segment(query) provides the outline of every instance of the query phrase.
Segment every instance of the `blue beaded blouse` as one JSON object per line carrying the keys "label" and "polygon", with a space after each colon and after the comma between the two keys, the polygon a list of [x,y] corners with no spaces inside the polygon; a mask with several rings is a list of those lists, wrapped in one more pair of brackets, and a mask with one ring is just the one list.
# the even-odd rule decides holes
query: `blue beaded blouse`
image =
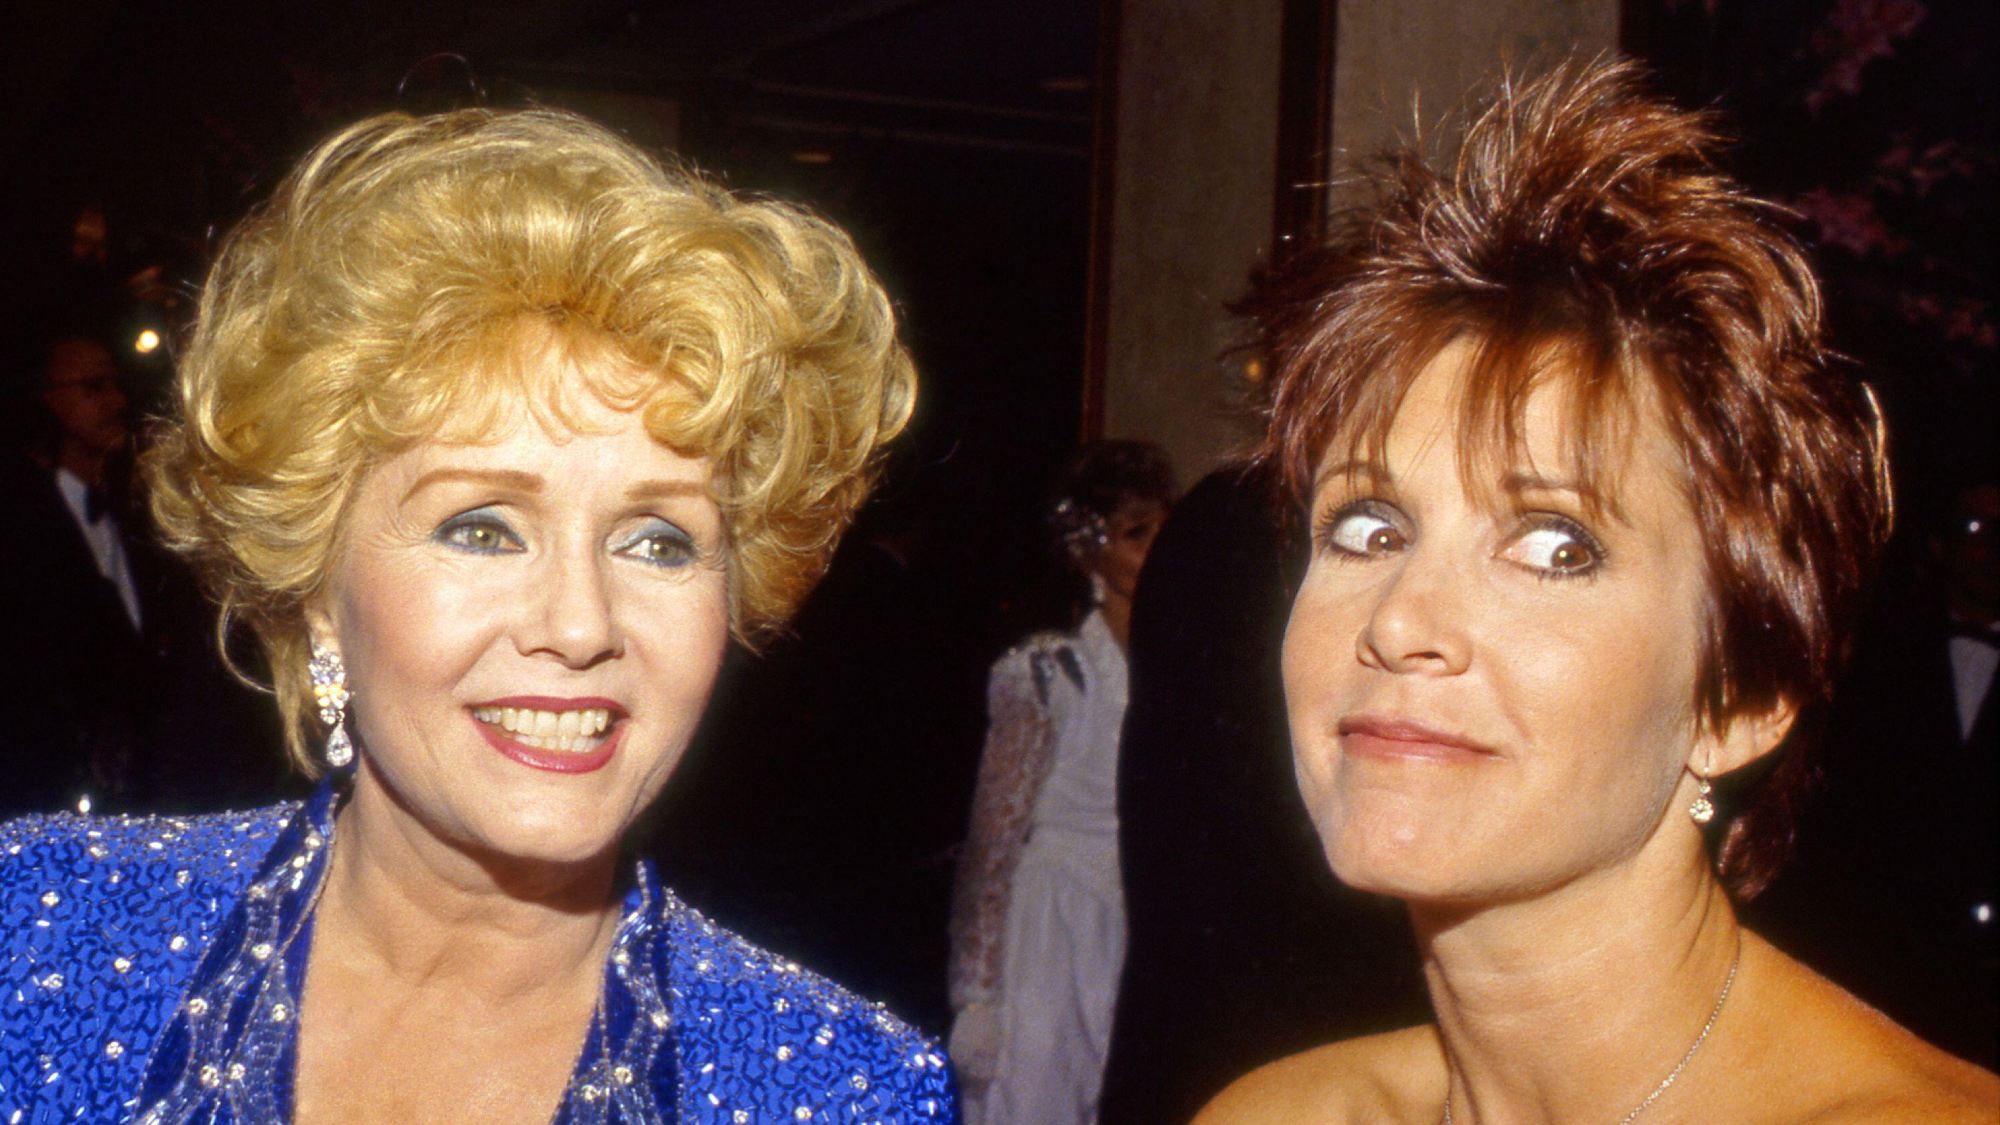
{"label": "blue beaded blouse", "polygon": [[[49,1122],[276,1123],[291,1119],[297,1019],[316,902],[332,837],[335,791],[325,785],[305,804],[187,819],[33,815],[0,828],[0,1125]],[[717,926],[662,888],[651,866],[641,861],[607,962],[601,996],[587,1040],[555,1118],[558,1125],[666,1122],[951,1122],[958,1119],[942,1050],[885,1011]]]}

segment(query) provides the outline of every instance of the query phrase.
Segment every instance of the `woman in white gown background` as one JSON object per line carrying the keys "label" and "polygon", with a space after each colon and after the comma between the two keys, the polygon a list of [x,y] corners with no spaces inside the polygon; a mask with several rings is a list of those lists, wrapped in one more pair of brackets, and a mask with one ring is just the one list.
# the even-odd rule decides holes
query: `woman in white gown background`
{"label": "woman in white gown background", "polygon": [[1073,631],[1036,633],[996,661],[989,679],[988,732],[952,910],[950,990],[955,1017],[952,1038],[967,1125],[1081,1125],[1095,1119],[1126,935],[1117,842],[1116,763],[1127,690],[1125,653],[1134,587],[1147,552],[1175,496],[1171,468],[1158,448],[1138,442],[1100,442],[1081,451],[1067,468],[1051,508],[1050,526],[1067,562],[1091,586],[1091,607]]}

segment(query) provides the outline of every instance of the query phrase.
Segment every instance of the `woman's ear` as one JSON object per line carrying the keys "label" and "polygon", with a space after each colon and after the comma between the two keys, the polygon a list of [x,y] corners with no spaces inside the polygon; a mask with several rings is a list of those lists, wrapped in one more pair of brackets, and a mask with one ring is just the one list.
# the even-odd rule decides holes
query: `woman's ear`
{"label": "woman's ear", "polygon": [[1710,777],[1731,773],[1767,755],[1778,747],[1789,733],[1797,716],[1797,706],[1788,700],[1779,699],[1761,711],[1741,713],[1729,719],[1725,730],[1719,733],[1712,732],[1702,739],[1688,765],[1699,775]]}
{"label": "woman's ear", "polygon": [[309,643],[313,650],[328,649],[337,656],[341,653],[331,615],[322,599],[315,599],[304,607],[303,614],[307,628]]}

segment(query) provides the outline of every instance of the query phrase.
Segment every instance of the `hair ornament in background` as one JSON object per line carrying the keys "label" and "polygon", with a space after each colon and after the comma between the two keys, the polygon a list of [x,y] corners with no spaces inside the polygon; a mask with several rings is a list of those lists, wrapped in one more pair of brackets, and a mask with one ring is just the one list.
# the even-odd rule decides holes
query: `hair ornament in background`
{"label": "hair ornament in background", "polygon": [[1065,497],[1056,503],[1049,516],[1049,524],[1061,546],[1074,557],[1089,557],[1109,545],[1109,526],[1105,516],[1088,508],[1072,497]]}
{"label": "hair ornament in background", "polygon": [[353,745],[344,723],[346,705],[349,700],[344,664],[336,652],[315,643],[308,666],[312,692],[321,720],[331,728],[326,744],[325,756],[329,765],[337,769],[347,767],[353,761]]}

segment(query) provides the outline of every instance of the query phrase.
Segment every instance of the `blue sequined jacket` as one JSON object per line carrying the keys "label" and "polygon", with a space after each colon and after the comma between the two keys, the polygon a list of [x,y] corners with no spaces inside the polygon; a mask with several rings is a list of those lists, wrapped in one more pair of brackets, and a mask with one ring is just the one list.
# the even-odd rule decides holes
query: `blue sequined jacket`
{"label": "blue sequined jacket", "polygon": [[[325,787],[306,804],[196,818],[29,817],[0,826],[0,1125],[51,1122],[284,1122],[291,1116],[296,1020],[316,897],[332,833],[334,792]],[[660,887],[649,865],[641,864],[608,960],[600,1005],[556,1120],[561,1125],[591,1122],[947,1122],[956,1120],[947,1066],[939,1049],[888,1013],[713,924]]]}

